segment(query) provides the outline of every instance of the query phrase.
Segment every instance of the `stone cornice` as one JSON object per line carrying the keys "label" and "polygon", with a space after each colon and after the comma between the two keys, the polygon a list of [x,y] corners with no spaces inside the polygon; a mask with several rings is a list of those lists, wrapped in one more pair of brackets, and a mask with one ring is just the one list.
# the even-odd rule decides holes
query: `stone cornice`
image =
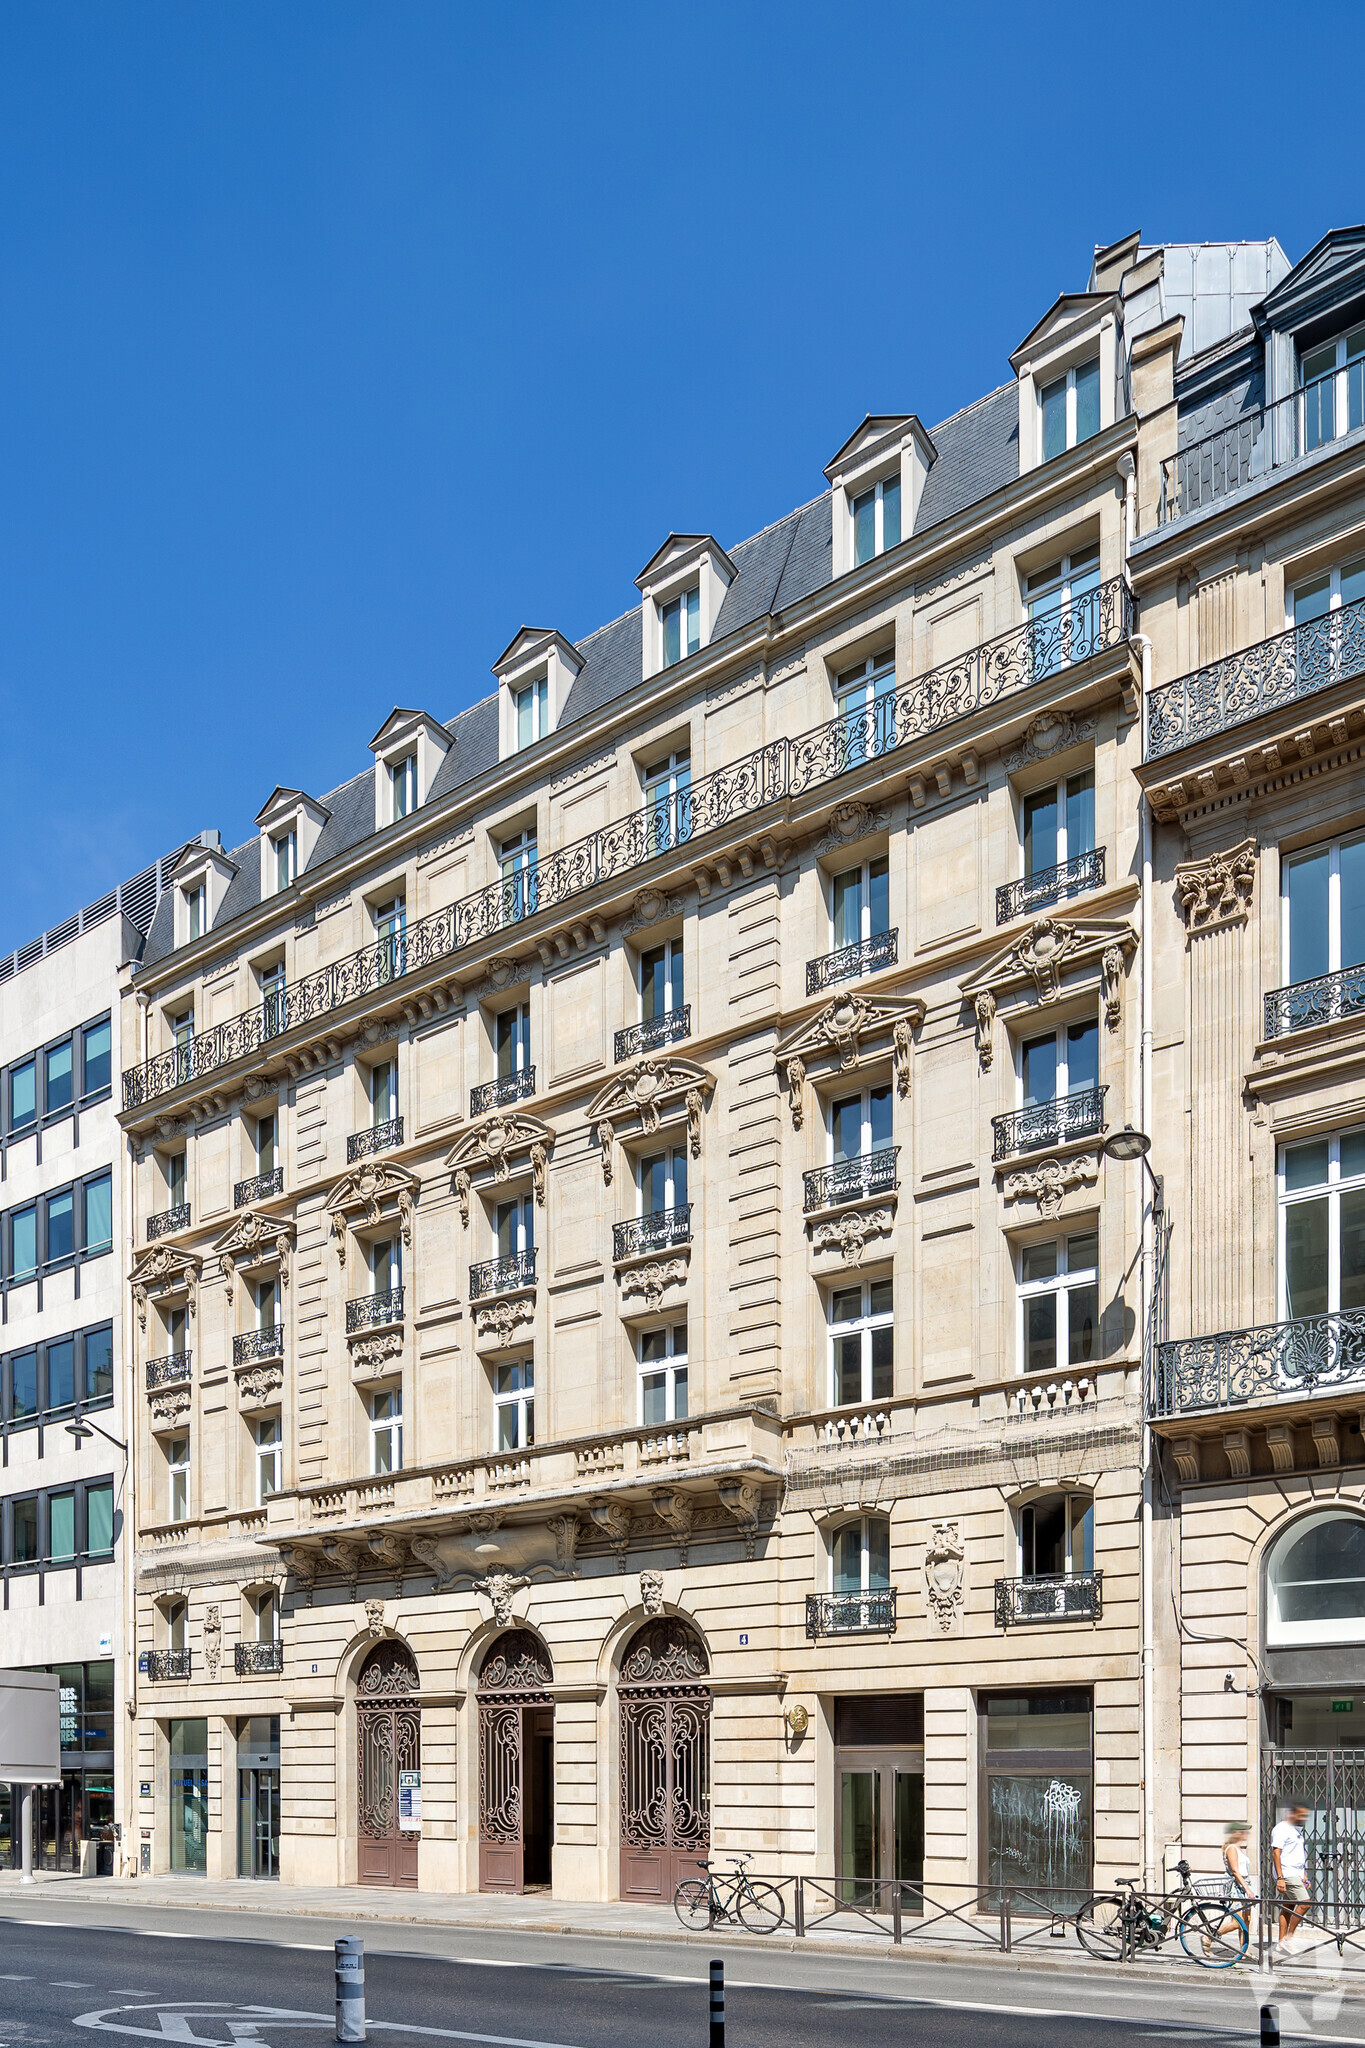
{"label": "stone cornice", "polygon": [[1357,681],[1352,688],[1326,693],[1206,741],[1197,750],[1196,765],[1172,774],[1171,757],[1144,764],[1136,771],[1158,822],[1185,821],[1268,795],[1280,794],[1314,777],[1365,760],[1365,700]]}

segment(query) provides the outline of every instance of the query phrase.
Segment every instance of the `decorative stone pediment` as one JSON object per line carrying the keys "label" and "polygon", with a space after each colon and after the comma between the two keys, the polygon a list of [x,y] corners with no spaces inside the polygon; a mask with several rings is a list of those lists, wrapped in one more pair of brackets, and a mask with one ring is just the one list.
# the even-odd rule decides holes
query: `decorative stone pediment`
{"label": "decorative stone pediment", "polygon": [[411,1247],[411,1213],[421,1185],[417,1176],[393,1161],[367,1159],[343,1176],[333,1188],[325,1206],[339,1255],[344,1257],[346,1230],[360,1223],[372,1227],[379,1224],[384,1205],[395,1202],[403,1245]]}
{"label": "decorative stone pediment", "polygon": [[186,1290],[188,1314],[194,1318],[197,1307],[197,1289],[202,1267],[199,1256],[165,1244],[148,1247],[135,1258],[130,1278],[140,1329],[145,1332],[147,1325],[147,1303],[149,1298]]}
{"label": "decorative stone pediment", "polygon": [[469,1221],[469,1191],[473,1174],[491,1173],[497,1182],[509,1179],[514,1159],[528,1154],[537,1205],[544,1206],[546,1164],[555,1136],[553,1129],[535,1116],[526,1113],[498,1111],[464,1132],[446,1155],[444,1164],[452,1173],[464,1223]]}
{"label": "decorative stone pediment", "polygon": [[812,1062],[826,1060],[837,1054],[840,1070],[852,1069],[860,1063],[864,1040],[891,1036],[894,1067],[898,1091],[903,1097],[909,1095],[913,1033],[921,1027],[927,1011],[920,998],[878,997],[847,991],[835,997],[811,1019],[780,1041],[775,1054],[789,1090],[793,1126],[800,1129],[804,1118],[804,1084]]}
{"label": "decorative stone pediment", "polygon": [[638,1118],[638,1130],[647,1134],[658,1130],[662,1117],[680,1107],[685,1108],[691,1157],[701,1156],[703,1113],[715,1086],[715,1076],[697,1063],[665,1053],[643,1056],[616,1074],[593,1098],[586,1113],[601,1150],[605,1183],[611,1184],[615,1141],[621,1122]]}
{"label": "decorative stone pediment", "polygon": [[1066,1195],[1074,1190],[1093,1186],[1097,1181],[1099,1169],[1099,1152],[1087,1152],[1064,1157],[1050,1157],[1036,1160],[1025,1167],[1011,1170],[1005,1174],[1002,1189],[1005,1202],[1034,1201],[1041,1217],[1051,1219],[1059,1213]]}
{"label": "decorative stone pediment", "polygon": [[844,1262],[860,1267],[868,1239],[873,1236],[889,1234],[893,1228],[894,1212],[890,1207],[879,1207],[869,1210],[848,1210],[815,1223],[812,1235],[813,1250],[818,1251],[834,1251]]}
{"label": "decorative stone pediment", "polygon": [[620,1271],[620,1285],[623,1298],[643,1296],[645,1304],[645,1313],[657,1313],[668,1287],[685,1285],[688,1272],[688,1260],[681,1255],[649,1261]]}
{"label": "decorative stone pediment", "polygon": [[1174,879],[1188,933],[1192,934],[1246,921],[1250,913],[1256,870],[1256,840],[1249,836],[1234,846],[1201,859],[1176,864]]}
{"label": "decorative stone pediment", "polygon": [[283,1365],[265,1363],[253,1365],[237,1374],[237,1387],[240,1406],[245,1409],[269,1407],[280,1400],[283,1387]]}
{"label": "decorative stone pediment", "polygon": [[177,1426],[188,1417],[192,1403],[191,1391],[187,1385],[177,1385],[169,1388],[153,1392],[149,1398],[149,1406],[153,1432]]}
{"label": "decorative stone pediment", "polygon": [[515,1298],[501,1298],[478,1308],[476,1312],[476,1333],[479,1338],[492,1338],[494,1348],[504,1348],[512,1343],[519,1328],[534,1323],[535,1303],[531,1297],[525,1295]]}
{"label": "decorative stone pediment", "polygon": [[354,1339],[350,1346],[350,1359],[353,1379],[376,1379],[397,1374],[401,1367],[404,1340],[402,1331],[397,1329],[376,1332],[369,1332]]}
{"label": "decorative stone pediment", "polygon": [[281,1288],[289,1285],[289,1259],[295,1236],[295,1224],[283,1218],[264,1216],[248,1209],[235,1220],[231,1227],[215,1244],[228,1302],[232,1302],[235,1274],[237,1267],[253,1267],[277,1261]]}
{"label": "decorative stone pediment", "polygon": [[1098,963],[1102,973],[1107,1024],[1113,1029],[1119,1021],[1122,977],[1138,945],[1136,929],[1125,919],[1067,919],[1047,914],[1036,919],[1032,925],[961,986],[962,994],[973,1007],[978,1024],[978,1047],[983,1067],[990,1065],[989,1027],[1001,995],[1032,987],[1036,1002],[1045,1005],[1060,1000],[1065,976]]}

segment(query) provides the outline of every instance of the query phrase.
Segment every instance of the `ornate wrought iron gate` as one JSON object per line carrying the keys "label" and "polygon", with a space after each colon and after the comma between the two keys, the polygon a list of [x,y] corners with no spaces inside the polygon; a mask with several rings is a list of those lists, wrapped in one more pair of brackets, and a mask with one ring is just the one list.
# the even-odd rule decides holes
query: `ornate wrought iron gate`
{"label": "ornate wrought iron gate", "polygon": [[1329,1928],[1357,1926],[1365,1922],[1365,1749],[1268,1749],[1262,1754],[1262,1896],[1274,1899],[1274,1876],[1270,1861],[1270,1832],[1283,1809],[1296,1803],[1306,1806],[1307,1883],[1313,1900],[1311,1919]]}
{"label": "ornate wrought iron gate", "polygon": [[669,1618],[647,1623],[631,1641],[620,1669],[621,1897],[668,1903],[681,1879],[699,1875],[698,1863],[709,1851],[709,1730],[712,1697],[703,1682],[709,1670],[704,1646],[696,1633],[680,1620]]}
{"label": "ornate wrought iron gate", "polygon": [[417,1887],[419,1832],[399,1829],[399,1773],[420,1770],[420,1706],[415,1696],[420,1680],[407,1645],[387,1639],[370,1652],[357,1681],[358,1785],[358,1877],[361,1884]]}
{"label": "ornate wrought iron gate", "polygon": [[[522,1893],[526,1881],[527,1817],[526,1778],[527,1722],[553,1706],[547,1690],[553,1675],[547,1650],[530,1630],[519,1629],[498,1638],[485,1656],[478,1682],[479,1808],[479,1890]],[[548,1850],[548,1842],[536,1846]]]}

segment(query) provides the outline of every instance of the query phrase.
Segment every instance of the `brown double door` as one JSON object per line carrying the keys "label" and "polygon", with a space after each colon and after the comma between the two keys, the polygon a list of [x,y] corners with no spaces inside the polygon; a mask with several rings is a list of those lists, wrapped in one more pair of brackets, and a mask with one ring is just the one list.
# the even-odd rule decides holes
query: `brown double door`
{"label": "brown double door", "polygon": [[485,1697],[479,1699],[479,1890],[516,1893],[550,1884],[552,1873],[553,1820],[553,1708],[547,1698]]}
{"label": "brown double door", "polygon": [[711,1704],[709,1692],[701,1689],[653,1689],[629,1692],[622,1688],[620,1702],[621,1897],[649,1902],[669,1904],[680,1881],[703,1876],[698,1863],[709,1855],[709,1727]]}
{"label": "brown double door", "polygon": [[420,1709],[415,1702],[360,1699],[357,1704],[359,1808],[358,1877],[360,1884],[417,1888],[419,1832],[400,1828],[400,1772],[420,1772]]}

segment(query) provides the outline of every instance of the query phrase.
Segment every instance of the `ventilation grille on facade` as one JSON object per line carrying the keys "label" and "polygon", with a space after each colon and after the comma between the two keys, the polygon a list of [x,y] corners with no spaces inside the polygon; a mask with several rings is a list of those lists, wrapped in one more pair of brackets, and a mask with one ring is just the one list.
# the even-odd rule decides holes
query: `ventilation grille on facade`
{"label": "ventilation grille on facade", "polygon": [[183,853],[183,846],[68,919],[9,955],[0,956],[0,984],[120,912],[144,940],[149,931],[160,894]]}

